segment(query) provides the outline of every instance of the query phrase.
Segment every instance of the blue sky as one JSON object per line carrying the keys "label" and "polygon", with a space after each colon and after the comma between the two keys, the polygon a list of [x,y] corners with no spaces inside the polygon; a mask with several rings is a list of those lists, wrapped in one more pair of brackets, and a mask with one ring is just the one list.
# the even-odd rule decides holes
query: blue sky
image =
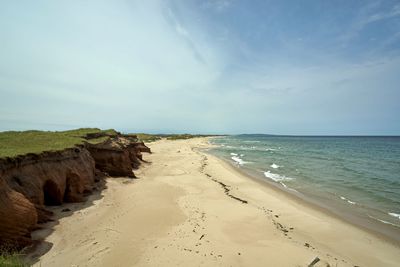
{"label": "blue sky", "polygon": [[80,127],[115,128],[122,131],[216,133],[330,134],[355,134],[400,135],[400,1],[256,1],[223,0],[205,1],[90,1],[0,1],[0,130],[48,129],[57,130]]}

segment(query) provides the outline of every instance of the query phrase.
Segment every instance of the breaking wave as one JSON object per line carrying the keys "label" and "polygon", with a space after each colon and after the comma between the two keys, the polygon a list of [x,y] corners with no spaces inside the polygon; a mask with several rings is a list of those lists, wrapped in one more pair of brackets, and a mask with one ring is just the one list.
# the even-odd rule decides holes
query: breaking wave
{"label": "breaking wave", "polygon": [[276,182],[287,181],[293,180],[293,178],[288,177],[281,175],[273,173],[269,171],[265,171],[267,172],[264,172],[264,176],[270,179],[271,179]]}
{"label": "breaking wave", "polygon": [[348,202],[350,204],[354,205],[357,203],[355,202],[350,200],[342,196],[340,196],[340,200],[341,199]]}
{"label": "breaking wave", "polygon": [[278,167],[282,167],[274,163],[271,165],[269,166],[275,169],[280,168]]}

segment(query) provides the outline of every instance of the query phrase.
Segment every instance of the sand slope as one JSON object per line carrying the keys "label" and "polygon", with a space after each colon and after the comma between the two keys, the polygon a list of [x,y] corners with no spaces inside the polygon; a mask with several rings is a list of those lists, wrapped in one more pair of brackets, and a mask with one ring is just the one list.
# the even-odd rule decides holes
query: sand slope
{"label": "sand slope", "polygon": [[199,139],[169,141],[163,140],[150,144],[153,154],[145,157],[152,163],[143,167],[135,174],[141,179],[131,180],[123,178],[107,180],[107,189],[103,191],[101,199],[95,200],[94,204],[61,219],[45,241],[53,244],[51,250],[40,258],[36,266],[306,266],[317,256],[322,260],[315,266],[397,266],[400,261],[400,248],[385,242],[379,238],[341,221],[273,189],[263,185],[239,173],[231,166],[212,156],[202,153],[197,149],[208,147],[207,139]]}

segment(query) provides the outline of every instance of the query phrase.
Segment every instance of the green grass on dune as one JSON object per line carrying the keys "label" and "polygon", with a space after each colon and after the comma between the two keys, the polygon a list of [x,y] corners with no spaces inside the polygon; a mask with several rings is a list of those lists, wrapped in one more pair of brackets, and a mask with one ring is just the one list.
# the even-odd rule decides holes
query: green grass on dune
{"label": "green grass on dune", "polygon": [[99,133],[103,133],[113,135],[118,134],[116,133],[118,132],[113,129],[103,130],[96,128],[81,128],[77,129],[70,130],[58,132],[55,133],[62,133],[66,135],[71,136],[82,137],[87,135],[88,134]]}
{"label": "green grass on dune", "polygon": [[138,139],[144,142],[152,142],[165,138],[168,140],[172,140],[189,139],[199,137],[204,137],[213,136],[211,135],[202,135],[182,134],[152,134],[138,133],[136,134],[138,138]]}
{"label": "green grass on dune", "polygon": [[[40,153],[46,151],[59,151],[64,149],[73,147],[84,142],[88,142],[92,144],[97,144],[105,141],[110,137],[106,136],[99,136],[101,137],[92,136],[89,140],[86,136],[89,134],[104,133],[110,135],[117,135],[116,131],[112,129],[106,130],[101,130],[97,128],[81,128],[72,130],[51,132],[52,131],[38,131],[34,130],[28,131],[14,131],[0,132],[0,158],[9,157],[13,157],[30,153]],[[198,137],[204,137],[209,135],[174,134],[152,134],[138,133],[131,135],[136,135],[138,139],[146,143],[153,142],[164,138],[171,140],[188,139]]]}
{"label": "green grass on dune", "polygon": [[162,138],[158,135],[149,134],[143,133],[139,133],[135,134],[140,141],[147,142],[153,142],[161,139]]}
{"label": "green grass on dune", "polygon": [[189,139],[197,137],[202,137],[202,135],[198,135],[184,134],[172,134],[167,136],[167,140],[176,140],[185,139]]}
{"label": "green grass on dune", "polygon": [[104,136],[102,137],[95,138],[93,139],[89,139],[85,141],[89,143],[92,144],[98,144],[103,142],[109,139],[109,137],[108,136]]}
{"label": "green grass on dune", "polygon": [[21,259],[20,255],[15,252],[12,252],[0,251],[0,266],[9,267],[27,267],[28,265]]}
{"label": "green grass on dune", "polygon": [[73,147],[78,144],[82,144],[85,140],[91,143],[98,143],[106,140],[109,137],[103,137],[87,140],[84,138],[87,134],[103,132],[109,134],[116,134],[115,130],[102,130],[95,128],[82,128],[80,129],[56,132],[44,131],[21,131],[23,132],[14,131],[0,132],[0,158],[5,157],[13,157],[30,153],[40,153],[44,151],[53,151],[64,150],[62,149]]}

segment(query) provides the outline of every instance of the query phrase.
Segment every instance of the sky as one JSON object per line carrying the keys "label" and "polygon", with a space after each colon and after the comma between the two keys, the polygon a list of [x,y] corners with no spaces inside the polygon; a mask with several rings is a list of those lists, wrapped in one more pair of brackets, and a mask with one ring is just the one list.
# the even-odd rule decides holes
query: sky
{"label": "sky", "polygon": [[301,135],[400,135],[400,1],[353,0],[311,1],[225,0],[107,1],[97,0],[41,1],[0,1],[0,131],[33,129],[60,130],[82,127],[114,128],[124,132],[231,134],[250,133]]}

